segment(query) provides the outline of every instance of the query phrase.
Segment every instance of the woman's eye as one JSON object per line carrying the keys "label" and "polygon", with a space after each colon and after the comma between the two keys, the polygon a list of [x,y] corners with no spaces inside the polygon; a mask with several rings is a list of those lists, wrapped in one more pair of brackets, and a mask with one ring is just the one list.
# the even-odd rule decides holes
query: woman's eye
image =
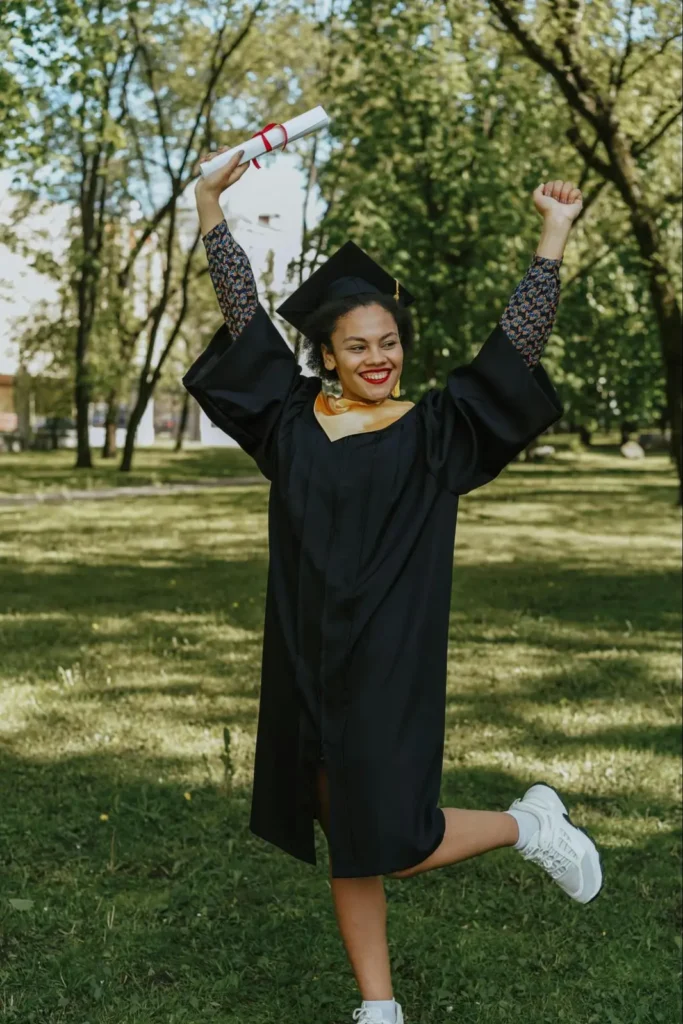
{"label": "woman's eye", "polygon": [[[398,344],[397,340],[393,339],[383,343],[383,347],[394,347]],[[364,351],[364,346],[360,345],[350,347],[349,351],[356,352],[360,352]]]}

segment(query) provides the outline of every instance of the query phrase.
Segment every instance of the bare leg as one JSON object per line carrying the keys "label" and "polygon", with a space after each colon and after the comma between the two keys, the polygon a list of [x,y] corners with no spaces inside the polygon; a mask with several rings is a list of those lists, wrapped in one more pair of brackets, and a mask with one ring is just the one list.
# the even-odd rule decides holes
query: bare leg
{"label": "bare leg", "polygon": [[[330,859],[330,878],[336,919],[358,987],[364,1000],[390,1000],[393,995],[387,936],[387,910],[383,878],[379,876],[360,878],[333,878]],[[329,835],[329,801],[326,771],[321,764],[318,773],[319,820],[327,838]]]}
{"label": "bare leg", "polygon": [[[333,878],[330,859],[330,879],[337,922],[362,998],[366,1000],[387,1000],[393,998],[393,994],[387,937],[387,909],[383,878],[379,876],[353,879]],[[423,862],[404,871],[391,873],[389,877],[404,878],[481,854],[497,848],[514,845],[519,835],[516,820],[508,813],[445,808],[446,829],[443,841],[434,853]],[[325,834],[329,837],[329,801],[326,771],[321,764],[318,771],[318,818]]]}
{"label": "bare leg", "polygon": [[402,871],[391,873],[389,877],[404,878],[473,857],[497,848],[514,845],[518,841],[519,833],[517,823],[513,817],[505,812],[498,812],[444,808],[443,812],[446,820],[446,831],[441,844],[428,858],[419,864]]}

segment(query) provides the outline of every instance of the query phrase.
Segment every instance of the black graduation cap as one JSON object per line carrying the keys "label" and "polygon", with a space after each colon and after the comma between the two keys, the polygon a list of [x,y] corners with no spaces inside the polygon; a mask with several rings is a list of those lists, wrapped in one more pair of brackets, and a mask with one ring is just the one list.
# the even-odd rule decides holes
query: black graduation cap
{"label": "black graduation cap", "polygon": [[377,293],[393,295],[401,306],[409,306],[415,298],[354,242],[348,241],[321,266],[288,298],[277,309],[277,313],[302,333],[306,319],[318,307],[330,299],[365,293]]}

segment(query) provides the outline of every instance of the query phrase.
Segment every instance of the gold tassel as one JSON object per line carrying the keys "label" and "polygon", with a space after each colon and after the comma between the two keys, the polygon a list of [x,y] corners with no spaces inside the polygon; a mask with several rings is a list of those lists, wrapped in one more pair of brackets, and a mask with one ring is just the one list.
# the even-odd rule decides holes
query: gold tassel
{"label": "gold tassel", "polygon": [[395,280],[395,293],[394,297],[397,302],[398,302],[399,298],[399,284],[398,280]]}

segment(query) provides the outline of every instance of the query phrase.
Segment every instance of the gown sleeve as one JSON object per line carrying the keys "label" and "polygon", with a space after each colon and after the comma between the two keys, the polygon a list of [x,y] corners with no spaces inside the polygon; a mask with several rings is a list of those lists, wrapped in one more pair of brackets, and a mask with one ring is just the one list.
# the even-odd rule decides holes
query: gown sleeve
{"label": "gown sleeve", "polygon": [[451,370],[443,389],[432,389],[423,396],[427,463],[430,471],[442,486],[457,495],[466,494],[494,479],[536,437],[561,418],[563,410],[559,397],[539,360],[554,322],[559,294],[559,262],[535,256],[524,278],[513,294],[503,316],[471,363]]}
{"label": "gown sleeve", "polygon": [[[289,396],[301,379],[301,369],[292,352],[251,290],[248,275],[231,263],[224,248],[210,244],[228,236],[220,224],[221,231],[216,238],[205,238],[211,276],[226,322],[217,330],[205,351],[197,358],[182,379],[183,386],[193,396],[212,422],[236,441],[241,448],[254,459],[264,476],[272,481],[276,454],[276,435],[282,412]],[[247,300],[230,301],[231,287],[247,280]]]}

